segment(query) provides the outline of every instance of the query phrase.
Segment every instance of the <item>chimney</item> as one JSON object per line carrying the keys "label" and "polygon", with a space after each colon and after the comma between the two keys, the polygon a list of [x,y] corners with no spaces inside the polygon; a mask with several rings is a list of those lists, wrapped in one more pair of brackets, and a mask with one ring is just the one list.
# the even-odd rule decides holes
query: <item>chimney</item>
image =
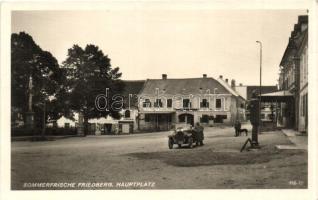
{"label": "chimney", "polygon": [[167,74],[162,74],[162,79],[165,80],[167,79]]}
{"label": "chimney", "polygon": [[228,79],[226,77],[225,82],[228,83]]}
{"label": "chimney", "polygon": [[223,79],[223,75],[220,75],[219,78],[222,79]]}
{"label": "chimney", "polygon": [[236,85],[235,79],[232,79],[231,82],[231,87],[234,89]]}
{"label": "chimney", "polygon": [[207,74],[203,74],[203,78],[207,78]]}

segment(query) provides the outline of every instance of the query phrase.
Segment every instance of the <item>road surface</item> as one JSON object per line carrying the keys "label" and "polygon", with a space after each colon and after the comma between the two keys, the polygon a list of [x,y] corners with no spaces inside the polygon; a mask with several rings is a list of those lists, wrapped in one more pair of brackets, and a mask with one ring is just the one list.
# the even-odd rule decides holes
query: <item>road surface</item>
{"label": "road surface", "polygon": [[287,145],[291,143],[280,131],[263,133],[259,137],[259,141],[262,148],[256,151],[239,152],[240,148],[251,134],[249,125],[249,136],[234,137],[234,127],[211,127],[205,128],[205,135],[204,146],[191,149],[187,147],[168,149],[168,132],[159,132],[129,135],[110,136],[94,136],[67,138],[54,141],[36,142],[25,141],[12,142],[12,156],[11,167],[12,189],[127,189],[214,189],[237,188],[307,188],[307,151],[301,150],[279,150],[274,147],[278,144]]}

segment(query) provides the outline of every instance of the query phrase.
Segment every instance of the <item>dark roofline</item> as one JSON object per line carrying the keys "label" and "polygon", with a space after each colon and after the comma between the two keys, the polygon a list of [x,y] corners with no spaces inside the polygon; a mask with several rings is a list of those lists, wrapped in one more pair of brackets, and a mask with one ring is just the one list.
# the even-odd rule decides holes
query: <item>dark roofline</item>
{"label": "dark roofline", "polygon": [[121,80],[124,82],[145,82],[147,80]]}
{"label": "dark roofline", "polygon": [[144,82],[144,83],[139,92],[138,95],[142,94],[146,85],[149,80],[150,79],[146,79]]}
{"label": "dark roofline", "polygon": [[308,15],[302,15],[298,16],[298,22],[303,23],[308,23]]}
{"label": "dark roofline", "polygon": [[[241,85],[243,86],[238,85],[234,87],[259,87],[259,85]],[[277,85],[262,85],[261,87],[263,88],[264,87],[277,87]]]}
{"label": "dark roofline", "polygon": [[142,89],[141,89],[139,94],[145,93],[144,92],[144,91],[148,83],[148,82],[153,81],[167,82],[170,81],[177,81],[181,80],[179,81],[190,80],[208,80],[213,81],[217,84],[218,84],[226,91],[230,94],[232,93],[216,79],[212,77],[205,77],[207,78],[201,77],[197,77],[199,78],[175,78],[159,79],[146,79],[145,83],[143,85]]}
{"label": "dark roofline", "polygon": [[291,32],[288,43],[281,60],[280,65],[281,66],[283,66],[285,64],[286,60],[286,58],[294,44],[293,43],[294,36],[295,36],[297,31],[300,31],[300,25],[303,24],[308,24],[308,15],[301,15],[297,17],[299,18],[298,19],[297,24],[294,24],[294,28]]}
{"label": "dark roofline", "polygon": [[203,77],[199,77],[197,78],[174,78],[160,79],[145,79],[148,80],[164,80],[162,81],[169,80],[189,80],[192,79],[190,80],[197,79],[211,79],[216,80],[216,79],[212,77],[208,77],[204,78]]}

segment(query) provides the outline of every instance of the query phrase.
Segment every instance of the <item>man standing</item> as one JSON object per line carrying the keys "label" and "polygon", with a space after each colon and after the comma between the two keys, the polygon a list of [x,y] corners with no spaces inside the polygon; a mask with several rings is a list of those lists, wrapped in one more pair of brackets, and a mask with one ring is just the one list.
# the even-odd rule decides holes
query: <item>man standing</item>
{"label": "man standing", "polygon": [[250,121],[252,125],[252,147],[256,147],[259,145],[258,142],[258,135],[260,118],[259,111],[259,99],[257,99],[257,92],[254,90],[252,93],[252,98],[249,102],[249,106],[248,107],[250,114]]}
{"label": "man standing", "polygon": [[234,123],[235,133],[235,137],[239,136],[239,133],[241,128],[241,124],[239,120],[236,120],[235,125]]}
{"label": "man standing", "polygon": [[196,135],[197,145],[200,143],[201,146],[205,144],[203,144],[204,136],[204,132],[203,134],[204,129],[200,124],[198,121],[195,125],[194,130]]}

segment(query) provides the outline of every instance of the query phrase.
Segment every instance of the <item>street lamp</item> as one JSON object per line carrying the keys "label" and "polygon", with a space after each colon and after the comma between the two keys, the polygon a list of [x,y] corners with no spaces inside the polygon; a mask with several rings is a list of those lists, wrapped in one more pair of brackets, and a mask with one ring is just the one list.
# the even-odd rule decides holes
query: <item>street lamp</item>
{"label": "street lamp", "polygon": [[259,128],[258,132],[260,133],[261,121],[261,97],[262,93],[261,89],[262,83],[262,42],[260,41],[256,41],[256,44],[257,42],[260,46],[260,78],[259,93]]}

